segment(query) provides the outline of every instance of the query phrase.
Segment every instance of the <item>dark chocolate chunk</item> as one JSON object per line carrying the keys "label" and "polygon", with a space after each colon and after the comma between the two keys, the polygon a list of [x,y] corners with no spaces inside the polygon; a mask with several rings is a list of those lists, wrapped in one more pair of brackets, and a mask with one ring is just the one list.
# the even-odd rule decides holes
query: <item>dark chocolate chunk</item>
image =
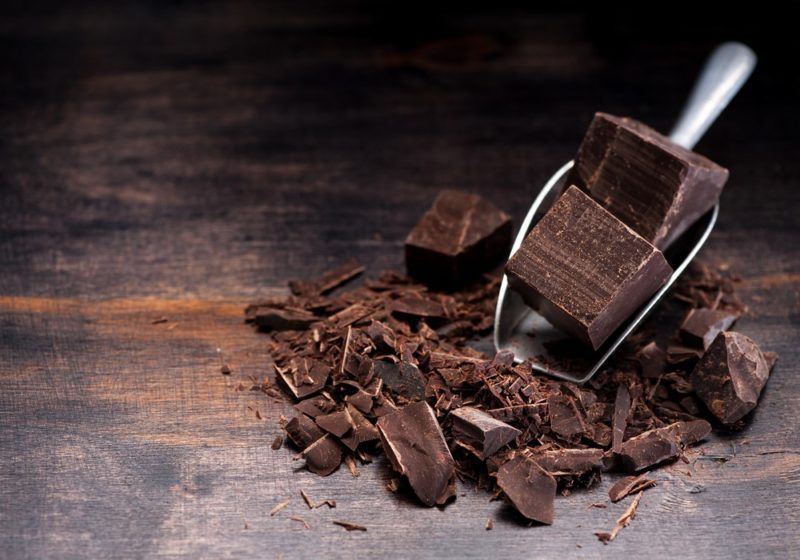
{"label": "dark chocolate chunk", "polygon": [[505,267],[509,282],[528,304],[537,309],[554,325],[571,334],[596,350],[627,320],[629,316],[666,282],[672,271],[661,252],[575,187],[570,187],[535,226]]}
{"label": "dark chocolate chunk", "polygon": [[444,317],[445,313],[441,304],[431,300],[418,297],[404,297],[395,301],[392,305],[393,313],[400,316],[408,316],[416,318],[435,318]]}
{"label": "dark chocolate chunk", "polygon": [[665,372],[666,360],[666,353],[654,342],[650,342],[641,348],[638,352],[636,356],[641,368],[642,376],[646,378],[658,378]]}
{"label": "dark chocolate chunk", "polygon": [[330,374],[331,368],[322,362],[307,358],[292,360],[288,369],[280,369],[276,367],[278,378],[296,398],[301,399],[312,395],[322,390],[326,383]]}
{"label": "dark chocolate chunk", "polygon": [[425,401],[418,401],[380,418],[377,423],[383,448],[393,467],[397,472],[406,477],[413,491],[423,504],[430,506],[443,504],[450,498],[452,490],[451,485],[455,472],[455,464],[440,428],[433,410]]}
{"label": "dark chocolate chunk", "polygon": [[530,520],[546,524],[552,524],[554,517],[554,503],[557,485],[555,478],[542,468],[532,459],[521,456],[516,456],[502,465],[496,473],[497,483],[516,510],[525,517]]}
{"label": "dark chocolate chunk", "polygon": [[631,409],[631,398],[626,383],[619,383],[617,390],[614,412],[612,423],[612,451],[618,452],[623,441],[624,435]]}
{"label": "dark chocolate chunk", "polygon": [[306,310],[289,307],[277,307],[262,305],[256,305],[246,310],[246,315],[247,319],[259,327],[268,330],[282,331],[287,330],[303,330],[308,328],[314,323],[321,319]]}
{"label": "dark chocolate chunk", "polygon": [[339,438],[340,438],[353,429],[354,425],[353,419],[347,409],[343,409],[329,414],[316,417],[315,422],[321,428]]}
{"label": "dark chocolate chunk", "polygon": [[705,438],[711,430],[710,424],[704,420],[697,420],[693,421],[680,421],[661,428],[651,429],[622,443],[618,453],[626,469],[632,472],[640,471],[677,457],[685,446],[693,444]]}
{"label": "dark chocolate chunk", "polygon": [[703,349],[688,347],[677,344],[672,344],[667,347],[666,352],[666,363],[673,365],[691,363],[703,356]]}
{"label": "dark chocolate chunk", "polygon": [[512,235],[512,225],[510,217],[480,196],[456,191],[447,190],[440,193],[433,205],[423,216],[408,236],[405,243],[405,258],[409,275],[426,284],[441,288],[454,288],[465,284],[492,268],[506,258],[511,247]]}
{"label": "dark chocolate chunk", "polygon": [[286,425],[285,429],[289,438],[296,447],[301,450],[306,448],[313,443],[324,436],[324,432],[308,417],[303,414],[301,414],[291,419]]}
{"label": "dark chocolate chunk", "polygon": [[305,460],[308,470],[321,476],[327,476],[336,470],[342,462],[342,448],[328,433],[303,450],[302,455]]}
{"label": "dark chocolate chunk", "polygon": [[562,395],[553,395],[547,399],[551,431],[565,438],[570,439],[585,432],[585,425],[573,398]]}
{"label": "dark chocolate chunk", "polygon": [[289,287],[295,295],[304,296],[323,295],[353,279],[360,275],[366,269],[355,260],[353,259],[341,266],[326,272],[319,278],[313,281],[299,280],[293,280],[289,282]]}
{"label": "dark chocolate chunk", "polygon": [[704,157],[680,146],[643,124],[631,119],[597,112],[579,148],[569,180],[588,192],[599,203],[650,243],[663,250],[715,204],[728,177],[728,171]]}
{"label": "dark chocolate chunk", "polygon": [[602,449],[587,448],[585,449],[557,449],[534,453],[530,456],[541,468],[552,474],[564,475],[565,474],[578,476],[592,470],[598,470],[604,468],[604,453]]}
{"label": "dark chocolate chunk", "polygon": [[609,489],[608,493],[609,497],[612,502],[617,502],[627,496],[649,488],[655,486],[656,481],[648,478],[644,474],[637,476],[631,476],[625,477],[619,480]]}
{"label": "dark chocolate chunk", "polygon": [[726,311],[700,308],[702,309],[693,309],[689,311],[680,328],[682,337],[690,344],[702,347],[705,351],[709,347],[719,333],[729,329],[738,318],[737,314],[731,313]]}
{"label": "dark chocolate chunk", "polygon": [[375,321],[373,320],[367,329],[367,333],[373,343],[380,351],[396,351],[396,339],[395,332],[385,324],[379,321]]}
{"label": "dark chocolate chunk", "polygon": [[353,428],[350,433],[341,438],[341,442],[351,450],[354,451],[363,443],[379,440],[380,435],[376,427],[368,420],[355,408],[349,406],[349,414],[353,424]]}
{"label": "dark chocolate chunk", "polygon": [[376,360],[372,366],[375,375],[382,380],[386,388],[396,395],[402,396],[407,399],[424,399],[426,381],[418,367],[410,363],[405,362],[395,363]]}
{"label": "dark chocolate chunk", "polygon": [[451,412],[450,416],[452,420],[452,429],[458,443],[481,459],[485,459],[513,440],[523,432],[516,428],[498,420],[486,413],[473,407],[461,407]]}
{"label": "dark chocolate chunk", "polygon": [[318,416],[328,414],[334,411],[336,407],[336,402],[324,393],[316,396],[307,398],[294,405],[294,408],[312,418],[316,418]]}
{"label": "dark chocolate chunk", "polygon": [[681,450],[681,441],[676,428],[670,426],[649,430],[622,443],[618,452],[624,466],[629,471],[634,472],[646,469],[668,460],[678,457]]}
{"label": "dark chocolate chunk", "polygon": [[758,346],[749,338],[741,333],[731,332],[722,332],[717,337],[696,366],[691,375],[691,382],[697,394],[719,421],[725,424],[733,424],[742,418],[756,406],[761,392],[767,381],[770,373],[767,361]]}

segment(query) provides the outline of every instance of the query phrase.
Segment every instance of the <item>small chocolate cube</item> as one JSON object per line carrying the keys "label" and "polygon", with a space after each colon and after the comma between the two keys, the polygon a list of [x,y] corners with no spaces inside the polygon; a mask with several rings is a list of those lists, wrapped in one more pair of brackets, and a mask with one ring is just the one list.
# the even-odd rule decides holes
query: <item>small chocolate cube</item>
{"label": "small chocolate cube", "polygon": [[555,326],[575,336],[594,349],[599,349],[612,333],[639,307],[666,282],[672,271],[661,252],[573,185],[557,201],[535,226],[505,267],[509,282],[528,304],[535,308]]}
{"label": "small chocolate cube", "polygon": [[604,207],[659,249],[664,250],[690,226],[716,203],[728,177],[728,170],[692,151],[684,148],[640,122],[597,112],[579,148],[569,181],[583,189]]}
{"label": "small chocolate cube", "polygon": [[449,190],[440,193],[429,210],[425,213],[406,239],[405,246],[406,265],[409,275],[434,288],[453,289],[468,283],[500,263],[509,253],[512,240],[512,223],[509,216],[478,195]]}

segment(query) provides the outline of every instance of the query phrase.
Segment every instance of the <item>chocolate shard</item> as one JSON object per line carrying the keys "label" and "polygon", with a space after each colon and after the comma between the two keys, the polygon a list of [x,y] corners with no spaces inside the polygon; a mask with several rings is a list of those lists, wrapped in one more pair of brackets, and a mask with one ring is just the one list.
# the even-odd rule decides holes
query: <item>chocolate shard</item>
{"label": "chocolate shard", "polygon": [[547,399],[548,407],[548,412],[551,430],[564,438],[571,439],[576,436],[584,434],[585,430],[585,426],[580,412],[577,407],[573,398],[562,395],[552,395]]}
{"label": "chocolate shard", "polygon": [[259,327],[266,330],[284,331],[287,330],[304,330],[310,327],[314,323],[320,320],[320,318],[309,312],[303,309],[288,307],[282,307],[263,305],[250,306],[246,311],[247,320]]}
{"label": "chocolate shard", "polygon": [[285,429],[289,438],[296,447],[301,450],[306,448],[313,443],[324,436],[324,432],[308,417],[303,414],[301,414],[291,419],[286,425]]}
{"label": "chocolate shard", "polygon": [[706,437],[711,430],[710,424],[704,420],[696,420],[692,421],[679,421],[664,427],[649,430],[622,443],[618,453],[623,465],[628,471],[637,472],[678,457],[685,446],[696,443]]}
{"label": "chocolate shard", "polygon": [[731,327],[738,318],[737,314],[721,310],[700,308],[690,310],[680,327],[681,334],[687,343],[701,347],[706,350],[711,344],[720,332],[727,330]]}
{"label": "chocolate shard", "polygon": [[342,459],[342,448],[328,433],[303,450],[302,455],[306,462],[306,466],[308,470],[321,476],[327,476],[335,471],[341,463]]}
{"label": "chocolate shard", "polygon": [[555,478],[542,468],[532,459],[522,456],[516,456],[500,466],[496,474],[497,483],[516,510],[527,519],[545,524],[552,524],[554,517],[554,506],[557,484]]}
{"label": "chocolate shard", "polygon": [[346,408],[326,415],[319,416],[314,420],[318,426],[327,432],[339,438],[352,430],[354,426],[354,422],[350,414]]}
{"label": "chocolate shard", "polygon": [[366,330],[367,334],[378,350],[385,351],[396,351],[396,336],[394,331],[382,322],[373,320]]}
{"label": "chocolate shard", "polygon": [[341,438],[341,442],[352,451],[356,451],[359,446],[364,443],[378,440],[380,436],[378,429],[356,409],[353,407],[348,407],[348,411],[353,424],[353,428],[351,432]]}
{"label": "chocolate shard", "polygon": [[383,381],[385,387],[394,394],[398,395],[410,400],[415,399],[421,400],[425,398],[425,388],[426,382],[425,378],[417,366],[407,362],[394,363],[377,360],[372,363],[373,373]]}
{"label": "chocolate shard", "polygon": [[654,342],[650,342],[641,348],[637,353],[636,357],[639,362],[643,378],[658,378],[665,372],[666,366],[666,353]]}
{"label": "chocolate shard", "polygon": [[498,420],[486,413],[473,407],[461,407],[451,412],[450,416],[452,420],[452,429],[457,442],[479,458],[483,460],[492,455],[504,446],[523,433],[516,428]]}
{"label": "chocolate shard", "polygon": [[336,402],[324,393],[322,394],[304,399],[294,405],[295,409],[312,418],[330,413],[334,411],[336,407]]}
{"label": "chocolate shard", "polygon": [[509,216],[478,195],[449,190],[440,193],[429,210],[425,213],[405,240],[405,259],[409,275],[424,283],[437,288],[451,289],[464,285],[501,262],[507,255],[511,247],[512,235],[512,224]]}
{"label": "chocolate shard", "polygon": [[696,393],[718,420],[724,424],[733,424],[742,418],[756,406],[761,392],[769,377],[770,371],[767,361],[758,346],[749,338],[741,333],[731,332],[722,332],[717,337],[693,370],[690,379]]}
{"label": "chocolate shard", "polygon": [[662,253],[573,185],[567,190],[533,228],[505,268],[511,285],[529,305],[537,309],[553,324],[596,350],[627,320],[629,316],[666,282],[672,271]]}
{"label": "chocolate shard", "polygon": [[631,476],[625,477],[619,480],[609,489],[608,493],[609,497],[612,502],[617,502],[627,496],[649,488],[655,486],[656,480],[648,479],[645,474],[637,476]]}
{"label": "chocolate shard", "polygon": [[400,298],[392,303],[392,313],[399,316],[407,316],[415,318],[440,318],[446,316],[442,305],[435,301],[420,297],[410,296]]}
{"label": "chocolate shard", "polygon": [[415,494],[424,505],[431,506],[444,504],[451,495],[453,478],[455,473],[455,464],[440,428],[433,410],[425,401],[418,401],[379,418],[377,425],[384,450],[393,467],[397,472],[406,477]]}
{"label": "chocolate shard", "polygon": [[675,144],[671,140],[643,124],[631,119],[597,112],[579,148],[569,180],[583,189],[614,215],[659,249],[664,250],[691,225],[715,204],[728,178],[728,170],[702,156]]}
{"label": "chocolate shard", "polygon": [[351,260],[336,268],[323,273],[318,279],[313,281],[301,280],[293,280],[289,282],[289,287],[295,295],[302,296],[306,296],[323,295],[346,283],[355,278],[364,272],[365,268],[353,258]]}
{"label": "chocolate shard", "polygon": [[666,352],[666,363],[673,365],[691,363],[701,358],[704,350],[695,348],[683,346],[678,344],[672,344],[667,347]]}
{"label": "chocolate shard", "polygon": [[278,378],[289,391],[298,399],[302,399],[312,395],[322,390],[325,386],[331,371],[331,367],[322,362],[307,358],[292,360],[288,369],[280,369],[276,368]]}
{"label": "chocolate shard", "polygon": [[629,439],[621,444],[618,453],[624,467],[631,472],[636,472],[649,468],[665,461],[673,459],[679,456],[681,449],[681,441],[676,429],[671,425],[666,427],[653,429]]}
{"label": "chocolate shard", "polygon": [[615,400],[615,405],[612,423],[612,451],[618,452],[623,441],[624,435],[631,409],[631,399],[629,391],[625,383],[619,383]]}
{"label": "chocolate shard", "polygon": [[541,468],[554,475],[569,475],[578,476],[590,471],[604,469],[604,452],[600,449],[591,448],[581,449],[578,448],[574,449],[556,449],[533,453],[531,457]]}

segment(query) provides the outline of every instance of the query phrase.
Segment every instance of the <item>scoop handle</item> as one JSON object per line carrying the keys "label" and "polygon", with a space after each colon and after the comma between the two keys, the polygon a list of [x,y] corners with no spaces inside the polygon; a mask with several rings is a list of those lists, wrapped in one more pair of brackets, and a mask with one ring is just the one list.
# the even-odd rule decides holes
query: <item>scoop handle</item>
{"label": "scoop handle", "polygon": [[728,42],[720,45],[711,53],[695,83],[692,91],[677,122],[669,136],[676,143],[688,149],[692,149],[748,79],[757,63],[757,56],[747,45],[737,42]]}

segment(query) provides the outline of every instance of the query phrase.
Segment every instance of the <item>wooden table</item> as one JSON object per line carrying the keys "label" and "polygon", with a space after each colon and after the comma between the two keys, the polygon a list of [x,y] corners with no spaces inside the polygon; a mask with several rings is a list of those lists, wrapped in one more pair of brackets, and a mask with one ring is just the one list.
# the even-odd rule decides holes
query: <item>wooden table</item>
{"label": "wooden table", "polygon": [[[510,4],[433,18],[422,3],[395,8],[348,4],[329,11],[321,4],[173,3],[56,5],[40,12],[27,6],[3,18],[0,157],[0,552],[2,558],[264,557],[574,557],[684,555],[700,558],[790,557],[800,549],[800,448],[797,326],[800,321],[800,147],[797,74],[785,75],[777,35],[757,35],[747,20],[689,25],[674,39],[669,16],[651,29],[601,14],[534,14]],[[269,448],[289,407],[262,394],[234,390],[248,376],[263,377],[268,359],[262,338],[243,323],[243,307],[252,299],[284,293],[287,279],[312,275],[355,255],[373,272],[402,266],[402,239],[440,188],[454,187],[482,193],[520,219],[535,189],[573,153],[594,110],[630,114],[667,130],[711,45],[740,31],[760,49],[762,66],[698,149],[731,169],[720,221],[701,258],[726,263],[742,276],[741,291],[752,311],[737,327],[782,356],[749,427],[740,433],[714,437],[705,448],[708,457],[655,472],[659,486],[645,493],[635,521],[608,547],[591,533],[610,528],[628,503],[597,509],[588,504],[606,501],[607,478],[598,489],[559,500],[553,527],[520,527],[501,504],[468,486],[447,510],[426,509],[383,488],[392,473],[383,461],[363,468],[355,480],[345,468],[324,480],[301,469],[290,450]],[[336,498],[337,509],[307,511],[298,490],[318,500]],[[333,518],[363,523],[369,532],[351,534],[330,523]],[[291,505],[273,518],[267,512],[288,498]],[[311,530],[287,517],[304,515]],[[222,363],[231,364],[233,376],[220,375]],[[493,532],[483,529],[488,516],[496,519]]]}

